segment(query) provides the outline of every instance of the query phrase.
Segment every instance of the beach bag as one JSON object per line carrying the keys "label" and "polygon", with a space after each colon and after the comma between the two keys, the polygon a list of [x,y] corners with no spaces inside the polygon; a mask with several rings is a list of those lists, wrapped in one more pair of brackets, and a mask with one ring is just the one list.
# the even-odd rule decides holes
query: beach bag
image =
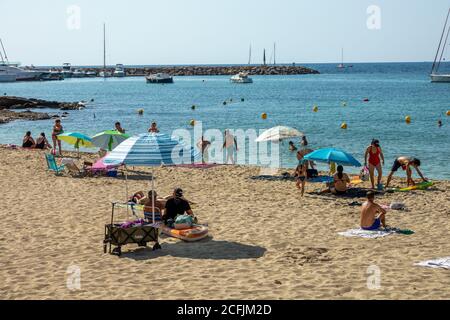
{"label": "beach bag", "polygon": [[307,169],[307,177],[308,179],[316,177],[318,177],[318,170],[314,169]]}
{"label": "beach bag", "polygon": [[400,202],[394,202],[390,204],[390,209],[395,210],[404,210],[406,209],[406,205],[404,203]]}
{"label": "beach bag", "polygon": [[361,168],[360,175],[360,179],[363,181],[368,181],[370,177],[369,174],[369,170],[367,166],[364,166],[362,170]]}
{"label": "beach bag", "polygon": [[174,225],[175,229],[179,230],[191,228],[194,222],[194,218],[190,215],[180,215],[176,217]]}

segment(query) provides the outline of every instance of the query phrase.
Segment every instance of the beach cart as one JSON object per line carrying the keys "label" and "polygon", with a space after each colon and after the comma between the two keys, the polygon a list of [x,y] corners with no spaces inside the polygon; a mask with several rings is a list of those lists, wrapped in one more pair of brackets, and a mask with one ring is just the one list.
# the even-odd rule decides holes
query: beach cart
{"label": "beach cart", "polygon": [[[122,253],[121,248],[123,245],[135,243],[146,248],[148,242],[154,242],[153,250],[161,249],[159,242],[159,224],[147,223],[135,226],[126,226],[122,223],[115,223],[114,218],[115,208],[122,205],[128,206],[128,204],[113,202],[112,205],[111,218],[111,222],[105,225],[104,253],[107,253],[109,244],[109,253],[120,256]],[[116,246],[113,250],[112,246]]]}

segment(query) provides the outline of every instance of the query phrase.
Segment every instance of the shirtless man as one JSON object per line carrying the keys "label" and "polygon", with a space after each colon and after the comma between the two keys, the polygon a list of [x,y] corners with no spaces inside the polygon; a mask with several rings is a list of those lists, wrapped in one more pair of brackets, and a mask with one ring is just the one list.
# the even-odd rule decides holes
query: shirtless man
{"label": "shirtless man", "polygon": [[414,186],[415,184],[414,180],[412,178],[412,168],[416,168],[415,169],[424,182],[425,182],[429,181],[424,177],[419,168],[421,164],[421,163],[420,159],[402,156],[395,160],[390,173],[387,179],[386,188],[389,186],[391,180],[394,173],[401,167],[402,167],[402,169],[406,171],[407,177],[407,182],[408,186]]}
{"label": "shirtless man", "polygon": [[202,163],[208,162],[208,154],[207,150],[211,144],[211,142],[207,140],[205,140],[203,135],[202,135],[200,140],[198,141],[197,146],[201,151],[202,157]]}
{"label": "shirtless man", "polygon": [[364,230],[377,230],[382,226],[386,228],[385,218],[386,212],[383,208],[374,202],[374,196],[375,196],[374,192],[370,191],[367,194],[367,201],[362,205],[361,212],[361,228]]}

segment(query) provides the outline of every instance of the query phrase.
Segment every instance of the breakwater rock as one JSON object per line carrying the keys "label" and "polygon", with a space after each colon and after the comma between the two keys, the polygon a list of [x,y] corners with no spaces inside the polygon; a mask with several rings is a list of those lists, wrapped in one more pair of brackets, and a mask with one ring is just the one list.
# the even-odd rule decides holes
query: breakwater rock
{"label": "breakwater rock", "polygon": [[[144,76],[157,73],[167,73],[173,76],[199,76],[222,75],[233,75],[242,72],[246,72],[250,75],[294,75],[315,74],[319,74],[319,72],[313,69],[301,66],[289,65],[268,65],[264,66],[247,65],[243,66],[172,66],[150,67],[143,67],[139,68],[129,67],[125,67],[126,76]],[[88,71],[99,72],[99,69],[91,68],[84,68],[83,71]],[[107,68],[107,71],[113,72],[115,68]]]}
{"label": "breakwater rock", "polygon": [[26,98],[11,96],[0,96],[0,110],[11,109],[40,109],[47,108],[65,110],[78,110],[84,108],[84,104],[79,102],[66,102],[50,101],[38,99]]}

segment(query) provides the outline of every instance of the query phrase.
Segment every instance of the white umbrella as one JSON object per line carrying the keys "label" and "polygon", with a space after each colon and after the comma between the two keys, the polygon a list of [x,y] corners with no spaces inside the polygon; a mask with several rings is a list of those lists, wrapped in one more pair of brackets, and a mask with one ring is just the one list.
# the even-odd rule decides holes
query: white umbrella
{"label": "white umbrella", "polygon": [[277,126],[263,132],[255,141],[258,142],[270,141],[277,142],[286,139],[304,136],[304,134],[296,129],[290,127],[282,126]]}

